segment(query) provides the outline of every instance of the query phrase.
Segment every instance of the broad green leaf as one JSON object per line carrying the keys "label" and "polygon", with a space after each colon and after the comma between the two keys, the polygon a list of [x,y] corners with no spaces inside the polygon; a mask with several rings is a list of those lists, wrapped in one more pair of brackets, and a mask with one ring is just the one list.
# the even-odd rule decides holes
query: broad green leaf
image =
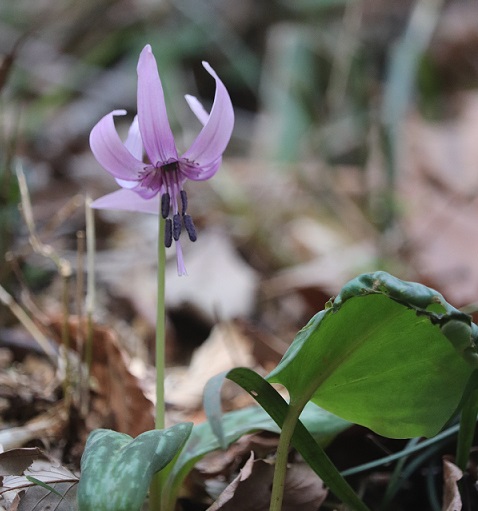
{"label": "broad green leaf", "polygon": [[192,423],[183,423],[164,430],[155,430],[146,432],[133,439],[128,435],[109,430],[99,429],[92,432],[89,437],[81,461],[81,468],[82,472],[78,489],[78,502],[80,511],[139,511],[144,501],[153,475],[165,467],[180,451],[190,434],[192,427]]}
{"label": "broad green leaf", "polygon": [[461,401],[471,375],[476,367],[476,354],[475,343],[477,328],[467,316],[448,304],[441,294],[423,285],[401,281],[383,272],[360,276],[347,284],[327,309],[319,313],[301,330],[277,367],[267,377],[268,381],[282,384],[287,388],[294,403],[302,403],[310,399],[323,408],[352,422],[363,425],[384,436],[395,438],[430,437],[438,433],[456,410]]}
{"label": "broad green leaf", "polygon": [[[209,422],[204,422],[193,427],[192,433],[178,457],[171,466],[166,485],[167,493],[164,497],[165,509],[172,509],[179,489],[186,476],[197,462],[205,455],[221,448],[220,441],[213,431]],[[267,431],[280,434],[280,427],[275,423],[264,409],[256,406],[252,406],[247,408],[223,414],[220,419],[224,438],[224,449],[244,435],[256,431]],[[301,415],[301,420],[316,441],[323,447],[327,445],[341,432],[348,428],[351,424],[343,419],[339,418],[310,402],[306,406]]]}
{"label": "broad green leaf", "polygon": [[[235,368],[225,373],[221,373],[210,380],[205,389],[205,407],[212,429],[222,444],[228,436],[223,427],[221,413],[221,400],[219,391],[225,378],[235,382],[250,394],[270,416],[277,425],[281,428],[291,408],[278,392],[262,377],[250,369],[246,368]],[[340,499],[352,509],[359,511],[368,511],[367,507],[343,478],[328,457],[321,446],[314,439],[300,419],[296,425],[292,438],[292,444],[302,456],[309,465],[320,477],[328,488]]]}

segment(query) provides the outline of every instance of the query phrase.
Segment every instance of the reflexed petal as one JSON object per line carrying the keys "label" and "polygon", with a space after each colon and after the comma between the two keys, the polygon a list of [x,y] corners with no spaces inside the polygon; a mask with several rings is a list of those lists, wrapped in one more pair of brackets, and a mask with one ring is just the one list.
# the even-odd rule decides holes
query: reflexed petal
{"label": "reflexed petal", "polygon": [[151,199],[144,199],[132,190],[122,189],[106,195],[92,202],[91,207],[98,209],[125,210],[130,211],[142,212],[146,213],[159,214],[160,205],[159,204],[159,194]]}
{"label": "reflexed petal", "polygon": [[130,153],[121,140],[116,130],[113,118],[116,115],[123,115],[127,112],[123,110],[116,110],[106,115],[95,125],[90,134],[90,147],[96,159],[103,168],[116,178],[132,181],[138,180],[139,174],[142,170],[144,166],[143,162],[137,159]]}
{"label": "reflexed petal", "polygon": [[215,72],[208,63],[203,62],[203,66],[214,78],[216,82],[216,91],[213,106],[207,122],[189,149],[183,155],[183,157],[202,166],[208,166],[215,162],[223,153],[230,139],[234,124],[234,113],[231,101],[228,93],[224,85]]}
{"label": "reflexed petal", "polygon": [[152,164],[165,163],[172,159],[177,159],[177,152],[172,132],[169,124],[161,81],[159,76],[156,61],[149,44],[141,52],[137,68],[138,76],[138,89],[137,96],[139,125],[144,148]]}
{"label": "reflexed petal", "polygon": [[138,116],[136,115],[129,129],[127,138],[124,144],[133,156],[139,160],[143,161],[143,146],[140,132],[139,127]]}
{"label": "reflexed petal", "polygon": [[178,275],[180,276],[187,275],[186,267],[185,267],[183,255],[182,250],[182,248],[179,240],[175,241],[175,245],[177,258],[177,267]]}
{"label": "reflexed petal", "polygon": [[222,156],[220,158],[207,167],[203,167],[192,164],[186,161],[181,158],[179,163],[181,173],[189,179],[195,181],[203,181],[208,179],[212,177],[218,170],[222,162]]}
{"label": "reflexed petal", "polygon": [[209,114],[197,98],[191,95],[185,95],[186,100],[191,109],[203,126],[206,124],[209,118]]}
{"label": "reflexed petal", "polygon": [[117,183],[123,188],[134,191],[137,194],[144,199],[150,199],[158,193],[158,189],[154,189],[148,188],[142,185],[141,181],[127,181],[119,179],[116,179]]}
{"label": "reflexed petal", "polygon": [[116,178],[115,177],[116,182],[123,188],[132,189],[138,186],[139,182],[137,181],[128,181]]}

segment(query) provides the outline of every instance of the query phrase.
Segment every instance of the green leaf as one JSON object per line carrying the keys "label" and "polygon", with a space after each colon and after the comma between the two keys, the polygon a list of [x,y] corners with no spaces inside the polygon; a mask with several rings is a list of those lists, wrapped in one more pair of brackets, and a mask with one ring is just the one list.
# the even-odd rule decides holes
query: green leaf
{"label": "green leaf", "polygon": [[[168,491],[163,500],[165,509],[173,509],[172,504],[176,499],[180,486],[193,467],[202,457],[211,452],[220,449],[221,445],[218,438],[214,433],[209,422],[205,422],[194,426],[191,434],[183,449],[171,467],[165,487]],[[221,414],[219,409],[220,422],[223,432],[224,442],[223,446],[226,448],[245,434],[255,431],[267,431],[280,434],[280,429],[264,409],[257,406],[252,406],[243,409]],[[300,418],[316,441],[323,447],[327,445],[341,432],[351,426],[349,422],[333,415],[310,402],[306,406]]]}
{"label": "green leaf", "polygon": [[384,436],[395,438],[430,437],[438,433],[457,409],[475,366],[476,351],[475,344],[477,327],[471,323],[470,318],[447,303],[441,294],[423,285],[401,281],[383,272],[360,276],[347,284],[327,309],[319,313],[301,330],[277,367],[267,377],[268,381],[284,384],[294,403],[303,403],[310,399],[323,408],[352,422],[363,425]]}
{"label": "green leaf", "polygon": [[[281,429],[290,408],[288,404],[268,382],[249,368],[235,368],[225,373],[221,373],[210,380],[206,386],[204,394],[205,409],[213,431],[217,435],[221,442],[225,442],[227,436],[221,416],[221,400],[219,391],[225,378],[235,382],[250,394],[266,411]],[[299,419],[292,437],[292,444],[333,493],[346,504],[356,511],[368,511],[367,507],[343,478],[328,457],[321,446],[317,442]]]}
{"label": "green leaf", "polygon": [[155,430],[146,432],[133,439],[128,435],[109,430],[99,429],[92,432],[89,437],[81,461],[82,474],[80,480],[78,491],[79,511],[139,511],[145,499],[153,475],[165,467],[180,451],[190,434],[192,427],[192,423],[183,423],[164,430]]}

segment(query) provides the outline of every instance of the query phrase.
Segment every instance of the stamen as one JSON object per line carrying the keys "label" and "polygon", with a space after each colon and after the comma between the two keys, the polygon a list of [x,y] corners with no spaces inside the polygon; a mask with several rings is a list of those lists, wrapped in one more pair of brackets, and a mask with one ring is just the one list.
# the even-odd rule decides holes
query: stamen
{"label": "stamen", "polygon": [[161,197],[161,213],[163,218],[165,219],[169,216],[170,208],[170,194],[166,191]]}
{"label": "stamen", "polygon": [[166,172],[177,171],[179,167],[179,165],[177,161],[173,161],[173,162],[168,163],[160,166],[161,170],[165,171]]}
{"label": "stamen", "polygon": [[167,248],[171,247],[172,243],[172,231],[173,233],[172,224],[172,220],[168,217],[165,221],[165,232],[164,243]]}
{"label": "stamen", "polygon": [[190,241],[194,242],[195,241],[197,240],[197,235],[195,227],[192,219],[191,216],[187,214],[183,216],[184,225],[189,237]]}
{"label": "stamen", "polygon": [[173,236],[174,240],[176,241],[179,239],[181,232],[182,227],[181,222],[181,216],[177,213],[173,215],[173,230],[172,228]]}
{"label": "stamen", "polygon": [[181,214],[184,216],[186,212],[188,204],[188,202],[187,195],[185,190],[181,190],[180,193],[181,200],[182,204],[182,209]]}

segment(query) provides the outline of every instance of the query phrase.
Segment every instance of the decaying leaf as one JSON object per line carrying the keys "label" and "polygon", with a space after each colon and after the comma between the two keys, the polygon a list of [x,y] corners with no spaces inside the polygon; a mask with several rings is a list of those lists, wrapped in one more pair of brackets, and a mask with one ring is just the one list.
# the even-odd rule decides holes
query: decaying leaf
{"label": "decaying leaf", "polygon": [[41,459],[48,460],[44,453],[38,448],[20,448],[18,449],[13,449],[0,453],[0,476],[19,476],[23,474],[25,470],[33,464],[33,462]]}
{"label": "decaying leaf", "polygon": [[463,476],[463,472],[453,463],[445,458],[444,457],[443,462],[444,494],[443,495],[443,511],[461,511],[462,507],[462,503],[460,494],[457,483]]}
{"label": "decaying leaf", "polygon": [[[97,383],[91,406],[94,414],[90,414],[89,419],[97,422],[90,427],[108,427],[135,437],[145,431],[154,429],[154,404],[146,395],[147,391],[143,386],[141,378],[132,372],[133,363],[131,358],[121,346],[114,331],[110,328],[95,325],[93,336],[93,352],[91,374]],[[76,347],[78,336],[78,322],[74,317],[70,323],[70,333],[73,347]],[[59,329],[61,323],[55,322],[54,328]]]}
{"label": "decaying leaf", "polygon": [[[216,502],[207,511],[235,511],[239,509],[243,511],[265,511],[269,510],[274,465],[264,460],[255,460],[252,452],[250,457],[238,475],[226,488],[221,494]],[[303,462],[291,463],[287,470],[282,511],[317,511],[327,496],[327,491],[322,482],[307,464]]]}
{"label": "decaying leaf", "polygon": [[478,205],[476,200],[478,153],[477,139],[478,97],[476,93],[461,94],[458,101],[458,114],[454,120],[438,123],[427,123],[416,114],[408,120],[406,129],[407,141],[403,156],[403,167],[399,175],[399,195],[405,206],[402,225],[413,264],[421,278],[440,290],[451,301],[459,305],[465,305],[475,301],[478,278],[474,256],[478,234],[477,224],[474,220],[478,213]]}
{"label": "decaying leaf", "polygon": [[68,421],[68,414],[63,402],[60,402],[53,406],[46,412],[36,417],[22,426],[7,428],[0,431],[0,445],[5,449],[11,451],[24,445],[30,441],[39,438],[52,440],[61,438],[64,434],[65,428]]}
{"label": "decaying leaf", "polygon": [[202,401],[204,386],[209,379],[219,373],[237,366],[250,367],[254,365],[253,349],[252,342],[238,328],[233,322],[218,324],[212,331],[210,337],[196,350],[188,367],[183,370],[169,371],[166,381],[166,398],[169,403],[175,406],[189,409],[199,407]]}
{"label": "decaying leaf", "polygon": [[22,448],[8,451],[0,454],[0,503],[8,503],[10,510],[26,511],[39,510],[74,511],[76,499],[76,486],[78,482],[78,477],[57,461],[47,455],[37,448]]}

